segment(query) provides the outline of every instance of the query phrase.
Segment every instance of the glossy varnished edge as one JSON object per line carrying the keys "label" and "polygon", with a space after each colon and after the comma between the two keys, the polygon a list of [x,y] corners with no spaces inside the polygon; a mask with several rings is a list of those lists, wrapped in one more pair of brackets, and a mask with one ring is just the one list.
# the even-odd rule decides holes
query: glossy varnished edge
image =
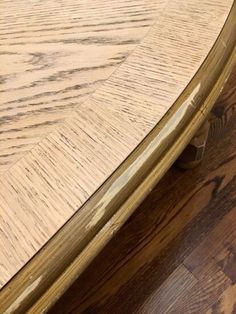
{"label": "glossy varnished edge", "polygon": [[0,313],[24,312],[28,311],[32,313],[41,313],[45,311],[51,306],[86,267],[127,219],[152,188],[170,167],[188,143],[205,118],[212,107],[229,75],[236,57],[236,3],[234,3],[225,25],[209,55],[191,82],[169,111],[146,138],[117,170],[86,203],[82,209],[88,212],[98,213],[96,220],[89,221],[89,215],[86,215],[84,224],[90,226],[88,231],[82,240],[77,241],[77,236],[80,232],[78,226],[81,222],[81,216],[78,211],[57,233],[1,291],[0,296]]}

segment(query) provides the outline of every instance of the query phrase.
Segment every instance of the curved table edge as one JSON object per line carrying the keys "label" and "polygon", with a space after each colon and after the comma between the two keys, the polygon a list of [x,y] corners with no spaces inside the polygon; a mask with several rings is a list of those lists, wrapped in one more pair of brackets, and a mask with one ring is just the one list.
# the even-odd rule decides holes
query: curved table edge
{"label": "curved table edge", "polygon": [[[4,287],[0,293],[0,312],[11,313],[17,310],[17,313],[42,313],[48,310],[81,273],[112,237],[116,231],[120,228],[155,185],[162,177],[181,153],[205,119],[214,104],[230,74],[236,59],[236,3],[235,1],[226,22],[218,38],[206,59],[190,83],[169,111],[143,141],[89,200],[85,204],[82,208],[93,208],[103,213],[102,217],[91,226],[91,230],[81,243],[76,243],[76,233],[80,233],[77,227],[78,217],[76,212],[70,219],[55,235]],[[47,271],[42,271],[46,267]]]}

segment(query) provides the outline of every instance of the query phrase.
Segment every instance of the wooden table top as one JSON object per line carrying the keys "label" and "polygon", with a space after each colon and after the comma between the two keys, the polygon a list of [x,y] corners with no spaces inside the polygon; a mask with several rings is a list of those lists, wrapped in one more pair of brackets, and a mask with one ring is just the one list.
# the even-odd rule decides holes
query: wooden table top
{"label": "wooden table top", "polygon": [[[234,0],[128,0],[111,1],[85,0],[12,1],[4,0],[0,3],[1,108],[0,115],[0,287],[4,287],[21,268],[51,239],[74,214],[78,214],[78,225],[82,241],[94,232],[107,213],[96,206],[89,209],[84,205],[117,170],[131,153],[139,149],[139,145],[163,119],[189,85],[213,47],[229,15]],[[188,101],[192,100],[200,88],[200,83],[188,97]],[[228,43],[222,41],[221,46],[224,50]],[[166,127],[160,125],[160,132]],[[124,182],[118,182],[121,189]],[[112,198],[111,193],[105,202]]]}

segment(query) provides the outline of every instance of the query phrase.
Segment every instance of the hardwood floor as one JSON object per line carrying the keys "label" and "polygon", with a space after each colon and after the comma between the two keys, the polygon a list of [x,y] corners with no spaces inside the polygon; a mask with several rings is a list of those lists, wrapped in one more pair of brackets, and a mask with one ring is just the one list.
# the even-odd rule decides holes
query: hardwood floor
{"label": "hardwood floor", "polygon": [[[231,91],[223,94],[212,114],[211,125],[211,136],[206,151],[204,161],[200,166],[191,170],[184,170],[174,167],[170,170],[129,220],[82,275],[57,303],[50,313],[149,313],[168,313],[181,314],[190,313],[225,314],[236,313],[236,116],[229,118],[235,110],[236,91],[234,78],[227,84],[231,86]],[[227,120],[228,125],[219,132],[219,126],[224,125]]]}

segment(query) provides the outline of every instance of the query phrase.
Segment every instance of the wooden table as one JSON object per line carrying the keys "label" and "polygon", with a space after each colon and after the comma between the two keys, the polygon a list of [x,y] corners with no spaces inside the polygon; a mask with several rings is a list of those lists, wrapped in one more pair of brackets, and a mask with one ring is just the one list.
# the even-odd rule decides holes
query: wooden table
{"label": "wooden table", "polygon": [[0,4],[1,48],[0,172],[0,313],[41,313],[46,311],[81,273],[127,219],[156,183],[178,157],[207,117],[231,71],[235,59],[236,29],[236,5],[233,0],[131,0],[103,1],[81,0],[15,1],[3,0]]}

